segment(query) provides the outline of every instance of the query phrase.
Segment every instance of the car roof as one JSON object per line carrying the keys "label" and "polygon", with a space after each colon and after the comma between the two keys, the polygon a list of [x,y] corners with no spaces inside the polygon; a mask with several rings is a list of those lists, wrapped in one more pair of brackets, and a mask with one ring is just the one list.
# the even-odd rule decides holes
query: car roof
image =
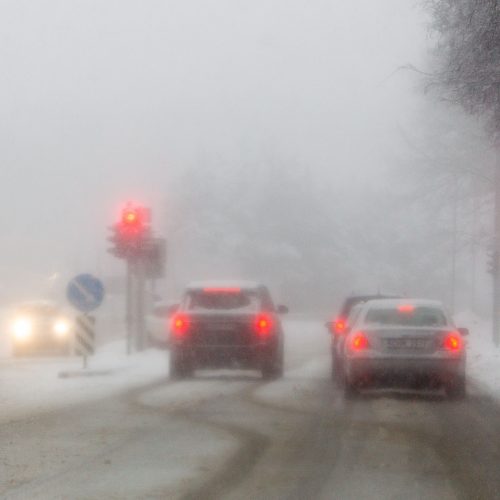
{"label": "car roof", "polygon": [[188,284],[186,288],[189,291],[197,291],[202,290],[206,288],[239,288],[243,290],[256,290],[264,287],[262,284],[254,281],[240,280],[207,280],[205,281],[195,281]]}
{"label": "car roof", "polygon": [[379,293],[377,294],[352,295],[345,298],[340,310],[340,314],[344,316],[349,315],[352,308],[368,301],[379,299],[394,298],[399,298],[395,295],[387,295]]}
{"label": "car roof", "polygon": [[436,300],[426,299],[422,299],[403,298],[399,299],[383,299],[371,300],[363,305],[371,309],[375,309],[396,308],[404,304],[409,304],[416,307],[432,307],[440,309],[444,309],[442,302]]}
{"label": "car roof", "polygon": [[358,302],[379,299],[397,299],[400,297],[399,296],[391,294],[386,294],[379,293],[375,294],[367,294],[353,295],[346,297],[344,302],[346,303],[351,302]]}

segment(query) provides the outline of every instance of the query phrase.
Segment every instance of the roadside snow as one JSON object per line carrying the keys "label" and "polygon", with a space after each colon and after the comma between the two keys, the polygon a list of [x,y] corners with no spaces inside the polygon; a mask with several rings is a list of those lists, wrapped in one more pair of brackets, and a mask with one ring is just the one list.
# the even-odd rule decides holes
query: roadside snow
{"label": "roadside snow", "polygon": [[82,360],[79,358],[30,358],[22,359],[6,358],[0,359],[0,403],[1,407],[0,422],[80,403],[89,400],[99,399],[122,390],[131,389],[151,383],[167,376],[168,358],[164,351],[150,350],[128,356],[125,352],[125,345],[123,341],[116,341],[102,347],[89,361],[89,371],[106,373],[102,375],[82,377],[59,378],[60,372],[81,372]]}
{"label": "roadside snow", "polygon": [[468,354],[467,367],[468,376],[487,389],[490,394],[500,401],[500,349],[495,347],[492,341],[491,326],[491,322],[482,319],[469,312],[465,312],[455,315],[456,325],[466,327],[471,331],[467,341]]}
{"label": "roadside snow", "polygon": [[[73,376],[83,372],[81,358],[22,358],[0,357],[0,403],[2,408],[0,422],[14,419],[106,397],[115,393],[142,386],[166,379],[168,371],[168,352],[153,349],[127,356],[124,341],[114,341],[99,348],[95,356],[89,358],[89,373],[96,376]],[[295,370],[306,363],[310,363],[308,370],[317,370],[317,376],[324,376],[329,372],[324,368],[325,356],[328,351],[328,336],[324,327],[319,321],[306,321],[294,316],[284,319],[287,376],[295,379],[291,390],[297,392],[299,386],[308,386],[315,383],[306,381],[313,374]],[[181,406],[238,391],[250,381],[260,381],[259,372],[218,371],[214,372],[200,371],[195,380],[175,383],[168,387],[160,388],[145,396],[147,404],[156,405],[172,404]],[[283,398],[287,398],[286,389],[290,384],[288,380],[275,391],[283,391]],[[61,373],[70,373],[70,378],[60,378]],[[319,368],[314,368],[320,357]]]}

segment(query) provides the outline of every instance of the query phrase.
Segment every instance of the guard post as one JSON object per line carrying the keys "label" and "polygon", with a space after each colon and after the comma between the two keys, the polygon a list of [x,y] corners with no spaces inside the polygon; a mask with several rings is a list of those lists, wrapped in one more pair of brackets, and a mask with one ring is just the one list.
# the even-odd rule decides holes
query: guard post
{"label": "guard post", "polygon": [[68,301],[81,313],[76,317],[75,324],[76,325],[74,341],[76,354],[82,357],[84,370],[88,365],[88,357],[95,353],[95,345],[96,337],[95,333],[96,321],[95,317],[89,315],[89,313],[97,309],[102,303],[105,294],[103,285],[100,280],[89,274],[81,274],[72,279],[68,284],[66,293]]}

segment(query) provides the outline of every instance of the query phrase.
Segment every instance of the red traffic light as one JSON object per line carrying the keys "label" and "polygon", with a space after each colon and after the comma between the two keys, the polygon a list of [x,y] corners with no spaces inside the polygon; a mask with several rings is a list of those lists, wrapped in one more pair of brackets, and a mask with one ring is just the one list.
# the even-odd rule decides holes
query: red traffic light
{"label": "red traffic light", "polygon": [[137,208],[125,208],[122,213],[122,224],[123,224],[127,226],[134,226],[141,223],[141,219],[139,211]]}
{"label": "red traffic light", "polygon": [[108,240],[115,244],[113,248],[108,251],[119,258],[127,258],[139,256],[143,250],[146,241],[151,238],[150,221],[150,210],[144,207],[128,204],[121,212],[120,221],[110,228],[112,233]]}
{"label": "red traffic light", "polygon": [[144,207],[128,205],[122,210],[121,221],[119,224],[119,231],[124,235],[136,237],[144,235],[148,231],[150,219],[150,211]]}

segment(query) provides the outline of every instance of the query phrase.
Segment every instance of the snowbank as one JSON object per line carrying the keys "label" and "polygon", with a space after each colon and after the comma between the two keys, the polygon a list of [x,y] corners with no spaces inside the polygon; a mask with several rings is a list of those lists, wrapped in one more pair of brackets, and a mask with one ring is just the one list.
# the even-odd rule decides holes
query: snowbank
{"label": "snowbank", "polygon": [[470,334],[467,339],[468,359],[467,369],[469,377],[477,382],[482,386],[487,389],[492,396],[500,400],[500,349],[495,347],[492,341],[492,331],[491,322],[483,320],[470,312],[464,312],[456,315],[455,320],[457,326],[469,328]]}
{"label": "snowbank", "polygon": [[[33,358],[17,359],[7,358],[0,360],[0,404],[2,408],[0,421],[4,421],[83,402],[102,398],[122,390],[132,389],[167,377],[168,369],[168,358],[164,351],[150,350],[127,356],[124,341],[117,341],[104,346],[89,361],[89,370],[98,375],[90,377],[82,377],[60,378],[60,372],[73,372],[81,370],[82,362],[80,358]],[[103,375],[99,376],[100,371]]]}

